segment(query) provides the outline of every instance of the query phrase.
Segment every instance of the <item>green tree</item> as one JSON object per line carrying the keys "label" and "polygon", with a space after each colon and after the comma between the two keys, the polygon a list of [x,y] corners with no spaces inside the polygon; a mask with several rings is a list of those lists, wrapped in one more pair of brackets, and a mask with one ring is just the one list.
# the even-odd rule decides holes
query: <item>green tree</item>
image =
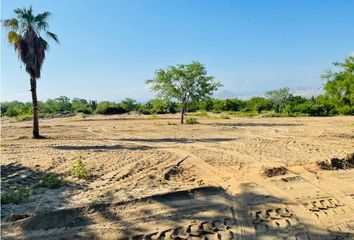
{"label": "green tree", "polygon": [[334,72],[330,70],[326,71],[322,74],[322,77],[326,82],[324,86],[325,94],[329,101],[341,110],[344,109],[343,113],[348,113],[346,114],[354,113],[354,108],[353,110],[354,102],[354,56],[350,56],[345,59],[344,63],[335,62],[333,65],[342,69],[340,71]]}
{"label": "green tree", "polygon": [[119,105],[121,106],[119,107],[122,107],[125,111],[130,112],[137,110],[138,104],[136,100],[129,98],[125,98],[127,99],[122,100]]}
{"label": "green tree", "polygon": [[73,111],[75,112],[79,112],[87,114],[92,113],[91,108],[87,100],[78,98],[74,98],[72,101],[71,106]]}
{"label": "green tree", "polygon": [[271,110],[272,106],[271,100],[261,97],[253,97],[246,101],[246,108],[253,111],[260,113],[263,111],[267,110]]}
{"label": "green tree", "polygon": [[8,40],[10,44],[12,44],[19,57],[25,66],[26,71],[30,76],[30,82],[32,97],[33,125],[33,138],[40,138],[39,129],[38,101],[37,99],[37,79],[39,79],[41,75],[41,68],[45,57],[45,53],[48,48],[48,43],[42,38],[41,33],[45,32],[48,37],[59,43],[58,36],[47,30],[49,26],[48,22],[49,12],[45,12],[35,15],[33,14],[32,7],[27,8],[29,9],[23,8],[24,9],[16,8],[14,11],[15,17],[10,19],[3,20],[3,26],[9,30],[8,35]]}
{"label": "green tree", "polygon": [[289,88],[281,88],[279,89],[266,92],[266,96],[270,99],[273,105],[275,112],[278,113],[282,111],[290,97],[292,96],[289,91]]}
{"label": "green tree", "polygon": [[175,99],[180,102],[181,110],[181,124],[184,124],[184,115],[189,102],[198,102],[211,96],[213,92],[217,90],[222,84],[213,80],[215,78],[211,76],[207,76],[207,72],[205,66],[198,62],[194,61],[190,64],[180,64],[176,66],[169,66],[166,70],[162,69],[156,71],[154,79],[148,80],[145,82],[151,85],[152,90],[158,93],[159,96],[166,99]]}

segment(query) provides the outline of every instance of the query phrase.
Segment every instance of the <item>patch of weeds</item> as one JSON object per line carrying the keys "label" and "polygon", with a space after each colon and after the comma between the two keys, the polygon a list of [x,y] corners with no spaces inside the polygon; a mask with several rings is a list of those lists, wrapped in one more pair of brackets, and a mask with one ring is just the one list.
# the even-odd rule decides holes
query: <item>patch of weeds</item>
{"label": "patch of weeds", "polygon": [[167,125],[178,125],[176,123],[170,122],[168,121]]}
{"label": "patch of weeds", "polygon": [[29,189],[25,187],[21,186],[20,186],[15,189],[8,192],[3,192],[1,195],[1,204],[20,204],[29,201],[30,193]]}
{"label": "patch of weeds", "polygon": [[281,175],[285,175],[288,171],[287,168],[286,168],[282,166],[278,167],[277,167],[265,169],[264,174],[265,175],[268,177],[272,177]]}
{"label": "patch of weeds", "polygon": [[195,124],[199,124],[199,123],[196,118],[192,117],[190,117],[186,119],[186,124],[192,124],[190,125]]}
{"label": "patch of weeds", "polygon": [[23,114],[16,116],[16,120],[21,121],[29,120],[33,118],[33,114],[31,113],[26,113],[28,114]]}
{"label": "patch of weeds", "polygon": [[48,174],[40,178],[38,184],[37,182],[36,187],[51,188],[51,189],[60,188],[65,182],[61,179],[59,175],[55,173],[48,173]]}
{"label": "patch of weeds", "polygon": [[208,116],[208,112],[204,110],[199,110],[201,111],[197,111],[194,115],[196,116],[207,117]]}
{"label": "patch of weeds", "polygon": [[71,175],[75,177],[80,179],[84,179],[88,177],[88,171],[84,163],[83,162],[83,157],[81,156],[79,156],[75,164],[71,167],[70,171]]}
{"label": "patch of weeds", "polygon": [[8,144],[4,143],[1,143],[1,148],[4,149],[8,147]]}
{"label": "patch of weeds", "polygon": [[227,114],[224,113],[220,115],[220,119],[230,119],[230,116]]}

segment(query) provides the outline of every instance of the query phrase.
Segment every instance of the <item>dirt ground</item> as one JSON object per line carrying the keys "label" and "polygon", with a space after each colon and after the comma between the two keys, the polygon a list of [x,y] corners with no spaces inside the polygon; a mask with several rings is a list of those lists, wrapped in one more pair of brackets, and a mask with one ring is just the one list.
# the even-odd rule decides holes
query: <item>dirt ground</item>
{"label": "dirt ground", "polygon": [[[354,117],[254,118],[237,118],[223,119],[216,117],[198,117],[199,125],[179,125],[178,115],[152,116],[126,116],[116,117],[80,117],[41,120],[41,132],[47,139],[34,140],[30,138],[31,121],[19,122],[8,119],[2,119],[1,167],[2,193],[17,185],[32,186],[44,174],[50,172],[58,173],[66,180],[66,184],[58,189],[41,188],[31,193],[30,201],[20,204],[1,204],[2,239],[226,239],[354,239],[354,169],[338,170],[322,170],[316,162],[342,157],[354,152]],[[79,180],[70,175],[70,168],[80,156],[92,177],[85,180]],[[21,216],[17,220],[12,216]]]}

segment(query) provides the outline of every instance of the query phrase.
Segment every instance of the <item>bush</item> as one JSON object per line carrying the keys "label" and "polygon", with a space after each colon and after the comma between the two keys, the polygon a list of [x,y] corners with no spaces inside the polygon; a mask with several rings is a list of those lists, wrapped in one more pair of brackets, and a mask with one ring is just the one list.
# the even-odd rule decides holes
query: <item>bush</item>
{"label": "bush", "polygon": [[127,98],[123,100],[119,103],[119,106],[127,112],[131,112],[137,110],[138,106],[138,102],[137,104],[136,100],[129,98]]}
{"label": "bush", "polygon": [[51,188],[52,189],[61,187],[64,183],[64,181],[60,178],[58,174],[54,173],[48,173],[48,174],[42,177],[39,181],[36,186],[37,187]]}
{"label": "bush", "polygon": [[208,116],[208,112],[204,110],[200,110],[198,111],[193,115],[197,116],[206,117]]}
{"label": "bush", "polygon": [[21,121],[28,120],[33,118],[33,114],[31,113],[28,113],[24,114],[18,115],[14,118],[16,118],[16,120]]}
{"label": "bush", "polygon": [[199,124],[199,123],[196,118],[190,117],[186,119],[186,124]]}
{"label": "bush", "polygon": [[17,188],[16,189],[9,192],[2,193],[1,198],[1,203],[4,204],[18,204],[23,203],[28,201],[30,196],[30,193],[28,189],[22,186],[21,186]]}
{"label": "bush", "polygon": [[110,115],[115,114],[122,114],[127,112],[126,110],[114,103],[112,102],[104,101],[97,104],[97,109],[96,107],[95,113],[100,114]]}
{"label": "bush", "polygon": [[230,119],[230,116],[227,114],[223,113],[220,115],[220,119]]}
{"label": "bush", "polygon": [[346,115],[354,115],[354,107],[351,107],[347,105],[344,106],[339,108],[338,109],[339,114]]}
{"label": "bush", "polygon": [[75,164],[75,165],[72,166],[70,170],[71,175],[77,178],[82,179],[87,178],[88,176],[88,170],[87,170],[85,165],[82,160],[83,160],[83,157],[81,156],[79,156]]}

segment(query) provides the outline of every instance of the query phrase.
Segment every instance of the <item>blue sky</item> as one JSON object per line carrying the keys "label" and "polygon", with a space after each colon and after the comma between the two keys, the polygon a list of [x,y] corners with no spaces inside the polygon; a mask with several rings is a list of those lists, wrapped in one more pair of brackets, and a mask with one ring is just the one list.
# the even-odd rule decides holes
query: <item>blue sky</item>
{"label": "blue sky", "polygon": [[[260,92],[286,86],[293,88],[300,87],[318,88],[322,86],[320,75],[322,71],[330,67],[333,61],[342,60],[354,51],[354,1],[350,0],[296,0],[253,1],[180,0],[169,1],[159,0],[62,0],[58,1],[42,0],[1,0],[1,20],[11,17],[14,8],[33,6],[36,13],[48,10],[53,14],[49,21],[51,30],[59,35],[62,44],[58,45],[52,42],[43,67],[42,77],[39,81],[38,94],[40,99],[54,98],[61,95],[91,99],[116,101],[126,97],[143,100],[152,96],[145,84],[146,79],[152,78],[156,69],[180,63],[188,63],[195,59],[206,65],[208,73],[224,84],[224,89],[240,94],[245,93]],[[6,32],[1,30],[1,100],[30,100],[29,77],[20,63],[13,49],[6,41]]]}

